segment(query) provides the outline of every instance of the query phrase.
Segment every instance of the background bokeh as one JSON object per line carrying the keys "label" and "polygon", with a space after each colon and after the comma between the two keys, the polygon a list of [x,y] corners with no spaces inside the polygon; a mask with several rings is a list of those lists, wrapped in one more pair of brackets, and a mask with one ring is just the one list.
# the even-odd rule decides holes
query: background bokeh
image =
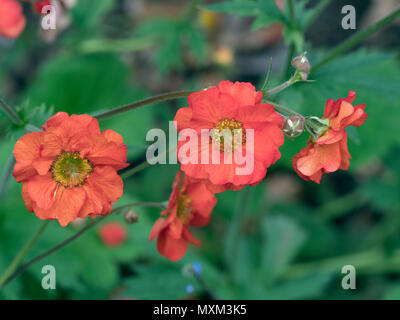
{"label": "background bokeh", "polygon": [[[326,100],[345,97],[350,89],[357,92],[356,103],[366,103],[369,116],[363,127],[349,131],[349,150],[352,156],[350,170],[325,175],[320,185],[304,181],[296,175],[291,167],[291,158],[306,144],[307,134],[293,140],[287,139],[281,150],[282,156],[259,185],[236,192],[219,194],[210,225],[193,231],[203,243],[200,247],[191,246],[183,259],[174,263],[159,255],[153,242],[148,241],[149,230],[160,213],[157,209],[137,208],[139,223],[126,225],[121,215],[109,216],[103,223],[118,221],[127,229],[128,239],[122,244],[111,249],[102,242],[97,229],[89,231],[73,243],[31,267],[0,292],[1,299],[197,299],[214,297],[232,299],[400,299],[400,71],[399,67],[400,23],[398,19],[389,26],[363,41],[345,55],[340,56],[310,76],[316,82],[297,84],[273,97],[278,102],[305,114],[322,115]],[[40,31],[40,17],[32,11],[29,3],[23,3],[28,26],[17,40],[0,39],[0,93],[35,125],[40,126],[54,112],[93,113],[162,92],[190,89],[199,90],[225,79],[252,82],[258,89],[262,85],[269,61],[272,56],[272,76],[270,87],[279,84],[294,70],[287,67],[288,43],[292,42],[297,53],[307,50],[312,66],[343,40],[393,11],[400,4],[398,0],[331,1],[316,17],[314,10],[320,1],[295,1],[296,17],[305,32],[294,32],[260,10],[241,10],[240,5],[209,11],[200,8],[222,1],[144,0],[78,0],[76,5],[65,13],[63,25],[54,32]],[[23,245],[43,222],[27,211],[20,195],[21,186],[11,178],[6,185],[3,175],[0,205],[0,271],[4,270]],[[128,146],[129,161],[133,166],[145,160],[146,132],[152,128],[167,128],[178,107],[185,106],[185,99],[147,106],[100,122],[102,129],[110,128],[122,134]],[[168,199],[178,165],[158,165],[147,169],[125,181],[125,193],[119,204],[137,201],[164,201]],[[0,169],[6,172],[13,146],[23,131],[12,126],[4,113],[0,111]],[[85,221],[63,228],[53,221],[28,256],[33,257],[68,237],[84,225]],[[341,8],[346,4],[353,4],[357,11],[357,30],[343,30]],[[57,290],[43,290],[41,270],[44,264],[54,265],[57,273]],[[357,290],[343,290],[341,269],[344,265],[354,265],[357,272]],[[184,265],[201,263],[201,279],[188,275]],[[269,5],[273,0],[259,1]]]}

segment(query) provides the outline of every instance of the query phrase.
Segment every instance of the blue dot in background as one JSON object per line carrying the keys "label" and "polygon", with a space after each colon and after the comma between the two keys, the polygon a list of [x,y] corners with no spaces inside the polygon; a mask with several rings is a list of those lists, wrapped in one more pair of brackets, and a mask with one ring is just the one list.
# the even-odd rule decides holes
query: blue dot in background
{"label": "blue dot in background", "polygon": [[196,274],[201,274],[202,270],[202,266],[200,262],[194,262],[192,265],[193,272]]}
{"label": "blue dot in background", "polygon": [[194,292],[194,286],[192,285],[187,285],[186,288],[186,292],[189,293],[189,294]]}

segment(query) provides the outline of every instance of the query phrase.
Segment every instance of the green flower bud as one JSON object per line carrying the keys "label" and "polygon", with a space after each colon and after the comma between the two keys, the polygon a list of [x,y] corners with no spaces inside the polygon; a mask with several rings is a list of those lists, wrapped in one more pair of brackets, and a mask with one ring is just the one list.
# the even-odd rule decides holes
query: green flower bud
{"label": "green flower bud", "polygon": [[283,125],[282,130],[284,134],[292,138],[296,137],[302,134],[304,130],[304,119],[302,116],[298,115],[295,115],[285,118]]}
{"label": "green flower bud", "polygon": [[310,134],[311,134],[313,141],[314,141],[323,135],[327,132],[329,128],[330,120],[328,119],[321,119],[315,116],[309,116],[311,117],[306,117],[305,122],[305,127]]}

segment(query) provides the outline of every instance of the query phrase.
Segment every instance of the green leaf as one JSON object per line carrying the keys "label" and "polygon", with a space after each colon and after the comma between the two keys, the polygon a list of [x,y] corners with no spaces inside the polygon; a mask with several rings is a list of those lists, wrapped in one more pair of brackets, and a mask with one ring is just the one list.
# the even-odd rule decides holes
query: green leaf
{"label": "green leaf", "polygon": [[203,7],[205,8],[204,9],[212,11],[230,13],[237,14],[240,16],[256,15],[260,12],[259,5],[257,2],[249,0],[238,0],[236,1],[226,2],[208,5]]}
{"label": "green leaf", "polygon": [[388,290],[386,292],[382,298],[384,300],[400,300],[400,285],[399,283],[395,283],[395,284],[389,286]]}
{"label": "green leaf", "polygon": [[116,284],[119,276],[117,266],[112,259],[107,253],[105,249],[102,245],[95,243],[91,243],[87,241],[82,241],[82,238],[80,243],[75,245],[80,247],[77,253],[77,258],[80,259],[81,265],[81,269],[79,274],[89,285],[100,288],[110,288]]}
{"label": "green leaf", "polygon": [[295,257],[305,242],[306,238],[306,234],[302,228],[292,219],[286,216],[280,215],[276,215],[265,219],[262,223],[262,228],[263,248],[261,260],[261,276],[266,283],[271,283],[284,272],[286,268]]}
{"label": "green leaf", "polygon": [[400,205],[400,192],[398,188],[398,185],[392,182],[382,181],[382,179],[371,179],[360,186],[360,191],[363,197],[364,197],[376,208],[385,212],[393,210]]}
{"label": "green leaf", "polygon": [[295,29],[292,29],[287,26],[284,30],[284,37],[286,45],[294,44],[296,52],[301,52],[303,51],[304,43],[304,38],[303,34],[299,31]]}
{"label": "green leaf", "polygon": [[192,27],[186,29],[187,37],[186,37],[188,45],[188,46],[193,55],[199,63],[204,63],[206,59],[207,40],[201,32]]}
{"label": "green leaf", "polygon": [[95,1],[89,0],[79,0],[76,5],[70,11],[74,24],[80,26],[84,28],[93,28],[97,26],[102,18],[104,18],[105,14],[111,10],[116,3],[112,0],[99,0]]}
{"label": "green leaf", "polygon": [[226,2],[215,4],[210,5],[203,7],[207,10],[236,14],[240,16],[254,16],[255,20],[251,28],[253,30],[266,26],[274,22],[278,22],[287,23],[287,19],[277,6],[274,1],[266,0],[253,1],[249,0],[239,0],[231,2]]}
{"label": "green leaf", "polygon": [[309,299],[319,297],[323,295],[324,291],[329,284],[333,278],[333,274],[316,272],[315,273],[299,278],[288,280],[271,287],[266,290],[266,295],[263,296],[263,299],[280,300],[285,299],[289,300],[296,299]]}
{"label": "green leaf", "polygon": [[40,105],[44,103],[48,106],[54,106],[55,111],[64,111],[79,114],[110,107],[130,102],[135,95],[135,91],[129,86],[127,80],[128,74],[126,66],[115,56],[108,54],[102,55],[72,56],[67,55],[58,57],[48,61],[40,70],[25,95],[31,106]]}
{"label": "green leaf", "polygon": [[256,16],[251,26],[251,30],[254,31],[263,27],[265,27],[271,24],[272,23],[278,21],[275,19],[268,15],[269,14],[261,13],[260,14]]}
{"label": "green leaf", "polygon": [[132,297],[136,299],[159,299],[166,300],[183,298],[186,294],[185,290],[187,285],[190,284],[196,287],[198,286],[194,279],[185,277],[179,269],[167,267],[162,265],[155,265],[153,266],[148,266],[139,268],[138,274],[127,280],[124,284],[125,289],[121,296],[124,297]]}

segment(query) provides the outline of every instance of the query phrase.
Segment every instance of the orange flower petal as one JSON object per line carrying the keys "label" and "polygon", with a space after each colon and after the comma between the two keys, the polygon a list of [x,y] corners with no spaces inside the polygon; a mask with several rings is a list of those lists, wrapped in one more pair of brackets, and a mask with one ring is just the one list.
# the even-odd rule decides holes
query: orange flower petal
{"label": "orange flower petal", "polygon": [[233,83],[229,81],[221,81],[218,86],[219,91],[230,95],[237,101],[239,106],[251,106],[261,102],[263,94],[259,91],[256,91],[255,87],[250,83],[237,82]]}
{"label": "orange flower petal", "polygon": [[58,186],[56,182],[52,178],[51,172],[45,175],[37,175],[29,180],[26,184],[28,185],[28,194],[32,201],[34,201],[39,208],[47,210],[52,206],[55,200],[56,191]]}
{"label": "orange flower petal", "polygon": [[34,132],[26,134],[19,139],[16,144],[13,152],[16,160],[16,164],[14,168],[13,175],[15,179],[19,182],[25,181],[36,174],[36,170],[32,165],[33,161],[38,158],[40,154],[41,147],[43,143],[44,132]]}
{"label": "orange flower petal", "polygon": [[41,219],[57,219],[61,226],[65,226],[77,218],[80,211],[86,199],[86,194],[82,187],[70,188],[65,188],[61,186],[58,186],[55,195],[55,199],[53,204],[50,208],[46,210],[39,207],[34,203],[34,210],[37,216]]}
{"label": "orange flower petal", "polygon": [[33,209],[32,202],[29,195],[28,190],[28,185],[27,183],[23,183],[22,188],[22,192],[21,190],[22,197],[29,212],[33,212]]}

